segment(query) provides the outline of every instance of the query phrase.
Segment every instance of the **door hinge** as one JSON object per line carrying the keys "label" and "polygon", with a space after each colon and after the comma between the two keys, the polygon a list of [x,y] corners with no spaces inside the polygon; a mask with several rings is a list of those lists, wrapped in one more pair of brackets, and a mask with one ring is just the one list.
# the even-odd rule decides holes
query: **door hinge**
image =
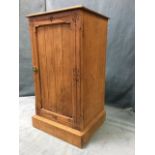
{"label": "door hinge", "polygon": [[78,68],[74,68],[73,71],[73,80],[77,82],[80,82],[80,70]]}

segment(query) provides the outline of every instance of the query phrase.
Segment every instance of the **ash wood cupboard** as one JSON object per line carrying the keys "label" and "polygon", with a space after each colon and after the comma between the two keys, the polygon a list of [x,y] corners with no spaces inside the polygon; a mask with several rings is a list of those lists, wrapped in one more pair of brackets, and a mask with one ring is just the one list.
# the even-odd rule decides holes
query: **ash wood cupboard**
{"label": "ash wood cupboard", "polygon": [[104,100],[105,88],[105,67],[106,53],[107,31],[108,18],[81,6],[74,7],[42,13],[28,15],[30,35],[31,37],[32,53],[34,77],[36,101],[35,107],[36,109],[36,114],[32,118],[33,126],[41,130],[57,137],[79,147],[83,147],[83,146],[95,130],[101,125],[105,118]]}

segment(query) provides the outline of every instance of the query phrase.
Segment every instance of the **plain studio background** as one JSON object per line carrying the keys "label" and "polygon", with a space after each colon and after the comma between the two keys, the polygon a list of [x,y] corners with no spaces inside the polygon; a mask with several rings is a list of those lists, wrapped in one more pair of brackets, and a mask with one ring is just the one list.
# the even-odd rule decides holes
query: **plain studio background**
{"label": "plain studio background", "polygon": [[34,95],[34,90],[32,73],[31,52],[30,39],[28,29],[28,24],[27,20],[25,16],[30,13],[46,11],[63,8],[64,7],[68,7],[81,4],[89,8],[107,16],[110,17],[108,29],[108,42],[107,46],[106,69],[106,103],[121,107],[128,107],[132,106],[134,110],[135,101],[134,96],[135,84],[134,80],[135,74],[135,37],[134,33],[135,25],[135,5],[134,7],[135,1],[133,0],[119,0],[115,1],[111,0],[103,0],[105,1],[97,0],[99,1],[93,0],[75,0],[77,1],[69,0],[36,0],[30,1],[24,0],[20,0],[20,34],[19,38],[20,44],[20,54],[19,58],[20,66],[19,70],[20,80],[20,96],[30,96]]}

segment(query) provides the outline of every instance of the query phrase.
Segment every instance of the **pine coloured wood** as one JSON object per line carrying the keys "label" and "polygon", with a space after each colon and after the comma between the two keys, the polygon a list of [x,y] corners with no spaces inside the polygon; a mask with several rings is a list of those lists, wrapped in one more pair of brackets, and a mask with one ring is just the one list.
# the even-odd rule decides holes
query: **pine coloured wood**
{"label": "pine coloured wood", "polygon": [[105,118],[104,102],[105,86],[105,69],[106,51],[107,29],[108,18],[93,12],[81,6],[40,14],[28,15],[29,23],[29,27],[31,39],[32,51],[32,59],[34,75],[35,92],[36,100],[36,114],[33,118],[33,126],[66,141],[79,147],[82,147],[88,140],[92,134],[102,123]]}
{"label": "pine coloured wood", "polygon": [[94,118],[101,112],[104,110],[104,104],[105,84],[105,75],[106,55],[106,50],[107,30],[107,20],[97,16],[88,12],[84,12],[83,15],[84,22],[83,31],[82,44],[83,42],[82,50],[81,63],[82,61],[81,70],[81,87],[82,91],[81,96],[81,100],[83,107],[84,127],[86,127],[92,120]]}
{"label": "pine coloured wood", "polygon": [[105,113],[100,113],[97,117],[93,119],[91,123],[82,131],[77,130],[66,126],[56,122],[45,118],[38,115],[33,116],[32,119],[33,125],[34,127],[43,131],[54,136],[59,138],[80,148],[84,148],[83,147],[87,142],[98,127],[100,127],[103,122],[105,119]]}

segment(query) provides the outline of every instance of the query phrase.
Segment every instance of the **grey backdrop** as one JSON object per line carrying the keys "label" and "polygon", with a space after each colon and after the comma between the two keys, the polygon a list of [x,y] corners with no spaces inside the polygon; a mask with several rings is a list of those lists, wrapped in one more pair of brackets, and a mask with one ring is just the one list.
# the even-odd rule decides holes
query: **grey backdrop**
{"label": "grey backdrop", "polygon": [[25,0],[20,0],[20,37],[19,35],[20,43],[19,59],[20,65],[19,72],[20,82],[19,80],[20,90],[20,96],[34,95],[34,91],[33,84],[31,66],[31,50],[28,31],[28,23],[25,17],[28,13],[38,12],[43,11],[47,11],[64,7],[68,7],[73,5],[77,5],[81,4],[91,9],[101,13],[110,17],[108,29],[108,43],[107,47],[106,78],[106,103],[121,107],[127,107],[132,106],[134,109],[135,98],[134,100],[135,81],[134,83],[135,75],[135,37],[134,33],[135,25],[135,1],[133,0],[82,0],[36,0],[31,1]]}

